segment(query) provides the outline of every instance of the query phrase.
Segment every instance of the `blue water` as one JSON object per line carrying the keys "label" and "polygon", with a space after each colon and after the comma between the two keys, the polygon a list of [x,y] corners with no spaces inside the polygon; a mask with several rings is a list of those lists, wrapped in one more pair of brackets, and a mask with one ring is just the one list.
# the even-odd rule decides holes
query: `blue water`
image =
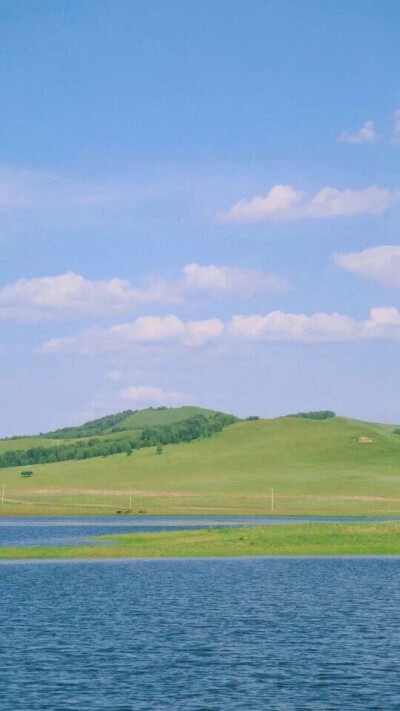
{"label": "blue water", "polygon": [[[312,522],[356,521],[368,519],[357,517],[289,517],[269,516],[265,517],[241,516],[190,516],[186,517],[162,516],[119,516],[115,517],[105,517],[69,518],[65,517],[53,518],[0,518],[0,546],[21,545],[67,545],[91,542],[91,538],[98,535],[104,535],[118,533],[134,533],[156,531],[188,529],[195,529],[212,526],[213,527],[267,525],[279,525],[285,523]],[[378,520],[372,517],[367,520]]]}
{"label": "blue water", "polygon": [[8,563],[0,565],[0,711],[396,711],[400,706],[400,559],[266,559]]}

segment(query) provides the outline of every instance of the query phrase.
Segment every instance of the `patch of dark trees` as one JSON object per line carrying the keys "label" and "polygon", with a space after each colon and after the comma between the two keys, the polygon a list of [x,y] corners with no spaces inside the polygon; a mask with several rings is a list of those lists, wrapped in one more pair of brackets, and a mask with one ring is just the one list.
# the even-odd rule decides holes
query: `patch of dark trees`
{"label": "patch of dark trees", "polygon": [[116,438],[93,438],[80,442],[65,443],[48,447],[34,447],[24,450],[9,450],[0,455],[0,468],[8,467],[60,462],[70,460],[81,460],[100,456],[105,457],[120,453],[132,454],[133,450],[151,446],[164,445],[186,442],[210,436],[220,431],[225,427],[237,421],[235,416],[222,413],[217,413],[209,417],[200,414],[179,422],[161,426],[146,427],[139,434]]}
{"label": "patch of dark trees", "polygon": [[294,417],[307,419],[318,420],[324,420],[332,418],[336,416],[335,412],[328,410],[319,411],[299,412],[294,414],[288,415],[286,417]]}

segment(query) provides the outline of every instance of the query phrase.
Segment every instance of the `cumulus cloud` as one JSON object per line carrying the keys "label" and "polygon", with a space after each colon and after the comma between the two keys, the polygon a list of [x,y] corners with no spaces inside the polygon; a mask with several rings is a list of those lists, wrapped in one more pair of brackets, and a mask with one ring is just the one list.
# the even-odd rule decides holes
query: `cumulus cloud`
{"label": "cumulus cloud", "polygon": [[56,338],[48,341],[39,349],[43,353],[78,353],[84,355],[96,353],[119,351],[137,345],[143,345],[177,343],[190,346],[199,346],[220,337],[224,328],[223,323],[217,319],[211,319],[199,321],[183,321],[175,315],[153,316],[140,317],[133,322],[116,325],[106,329],[94,328],[86,330],[75,336]]}
{"label": "cumulus cloud", "polygon": [[173,391],[166,391],[161,388],[141,385],[142,386],[130,386],[118,392],[118,397],[132,404],[143,404],[155,406],[161,405],[172,404],[182,402],[183,396],[181,393]]}
{"label": "cumulus cloud", "polygon": [[356,132],[352,133],[346,130],[341,133],[338,137],[338,141],[345,142],[350,144],[354,144],[369,143],[374,141],[377,137],[373,122],[374,121],[366,121],[362,127]]}
{"label": "cumulus cloud", "polygon": [[56,276],[28,279],[21,279],[0,289],[0,319],[28,322],[84,316],[97,316],[118,315],[126,313],[146,304],[167,304],[182,303],[187,299],[197,295],[228,296],[253,296],[257,293],[269,291],[283,293],[290,289],[290,283],[279,277],[260,270],[211,265],[203,266],[192,263],[183,268],[183,277],[175,280],[163,280],[153,277],[148,278],[146,286],[142,288],[135,287],[129,281],[117,278],[106,280],[89,280],[78,274],[71,272]]}
{"label": "cumulus cloud", "polygon": [[200,321],[183,321],[174,315],[163,317],[144,317],[132,322],[105,329],[90,329],[73,336],[52,339],[43,344],[39,352],[46,354],[74,354],[89,355],[133,349],[136,346],[162,345],[172,344],[189,347],[196,347],[221,343],[234,345],[239,342],[285,342],[314,343],[385,339],[392,340],[400,340],[400,311],[393,307],[380,307],[371,309],[369,319],[357,320],[349,316],[335,313],[296,314],[274,311],[264,315],[236,315],[226,324],[216,318]]}
{"label": "cumulus cloud", "polygon": [[75,316],[86,316],[118,315],[145,303],[153,303],[162,300],[162,296],[157,289],[140,290],[132,286],[128,281],[116,278],[103,281],[88,280],[76,273],[71,272],[57,276],[28,279],[21,279],[0,289],[0,318],[21,321],[31,322]]}
{"label": "cumulus cloud", "polygon": [[358,252],[343,254],[334,254],[334,260],[335,264],[350,272],[367,279],[373,280],[385,286],[392,287],[400,287],[400,246],[392,245],[386,245],[367,249]]}
{"label": "cumulus cloud", "polygon": [[221,294],[229,294],[246,297],[267,291],[279,293],[284,293],[290,290],[291,286],[287,281],[273,274],[267,273],[257,269],[251,269],[211,265],[203,266],[193,263],[184,267],[184,273],[183,290],[187,292]]}
{"label": "cumulus cloud", "polygon": [[235,204],[226,213],[220,213],[216,216],[220,221],[230,223],[250,223],[291,221],[308,218],[317,219],[354,216],[364,214],[378,214],[384,211],[394,202],[400,200],[400,190],[394,190],[385,188],[371,187],[358,190],[348,189],[341,190],[333,187],[326,187],[320,190],[311,198],[307,198],[304,191],[298,190],[289,185],[275,185],[266,196],[257,196],[248,201],[242,200]]}
{"label": "cumulus cloud", "polygon": [[301,208],[305,195],[304,191],[298,190],[289,185],[275,185],[266,196],[256,196],[248,201],[242,200],[232,206],[227,213],[219,213],[217,216],[220,221],[225,222],[253,223],[270,220],[273,221],[284,221],[288,219],[294,219]]}
{"label": "cumulus cloud", "polygon": [[389,307],[371,309],[369,320],[358,321],[348,316],[339,314],[316,313],[312,315],[285,313],[281,311],[275,311],[263,316],[256,315],[250,316],[234,316],[228,327],[228,334],[235,339],[248,341],[271,342],[298,342],[307,343],[340,342],[370,339],[400,339],[400,313],[397,309]]}
{"label": "cumulus cloud", "polygon": [[258,315],[248,316],[235,316],[229,325],[228,330],[229,335],[236,339],[254,341],[287,341],[316,342],[343,340],[353,337],[355,323],[350,317],[337,314],[316,313],[311,316],[300,314],[285,313],[281,311],[275,311],[263,316]]}

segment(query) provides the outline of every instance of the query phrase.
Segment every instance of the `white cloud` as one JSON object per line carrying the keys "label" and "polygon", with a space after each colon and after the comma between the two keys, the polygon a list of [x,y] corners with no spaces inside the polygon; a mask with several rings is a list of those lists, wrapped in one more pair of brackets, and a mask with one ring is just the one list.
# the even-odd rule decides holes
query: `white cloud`
{"label": "white cloud", "polygon": [[228,330],[229,335],[236,339],[251,341],[270,341],[325,342],[350,340],[354,339],[356,325],[352,318],[338,314],[315,313],[311,316],[274,311],[264,316],[255,315],[251,316],[234,316]]}
{"label": "white cloud", "polygon": [[171,404],[180,402],[184,399],[181,393],[173,391],[165,391],[158,387],[146,386],[130,386],[118,392],[118,397],[133,404],[143,404],[155,406]]}
{"label": "white cloud", "polygon": [[116,278],[103,281],[88,280],[78,274],[71,272],[57,276],[28,279],[21,279],[0,289],[0,318],[21,321],[31,322],[75,316],[86,316],[118,315],[135,308],[142,304],[159,302],[163,300],[163,296],[155,289],[141,290],[134,287],[128,281]]}
{"label": "white cloud", "polygon": [[264,316],[234,316],[228,327],[228,334],[232,337],[239,340],[272,342],[299,342],[306,343],[339,342],[376,339],[386,339],[395,340],[400,339],[400,312],[394,307],[383,307],[371,309],[369,320],[358,321],[346,315],[336,314],[316,313],[310,316],[302,314],[292,314],[279,311],[272,312]]}
{"label": "white cloud", "polygon": [[378,214],[387,209],[392,201],[400,200],[400,190],[393,191],[386,189],[374,187],[358,190],[342,190],[326,187],[318,192],[308,203],[304,205],[304,217],[318,218],[348,216],[353,216],[365,213],[374,214]]}
{"label": "white cloud", "polygon": [[154,277],[147,278],[147,285],[142,288],[135,287],[129,281],[116,278],[102,281],[89,280],[78,274],[71,272],[56,276],[28,279],[21,279],[0,289],[0,318],[24,322],[31,322],[80,316],[95,316],[120,315],[147,304],[172,304],[181,303],[196,295],[253,296],[257,293],[266,291],[284,293],[290,289],[288,282],[277,276],[254,269],[247,269],[210,265],[188,264],[183,270],[183,277],[176,280],[161,280]]}
{"label": "white cloud", "polygon": [[216,216],[220,221],[230,223],[252,223],[289,221],[308,218],[315,219],[354,216],[362,214],[378,214],[384,211],[394,202],[400,199],[400,190],[373,187],[357,190],[326,187],[320,190],[312,197],[308,199],[303,191],[297,190],[289,185],[275,185],[266,196],[257,196],[248,201],[242,200],[235,204],[225,213],[220,213]]}
{"label": "white cloud", "polygon": [[221,222],[255,223],[268,220],[275,221],[284,221],[288,219],[293,219],[300,209],[305,193],[296,189],[289,185],[275,185],[266,196],[256,196],[249,201],[242,200],[232,206],[227,213],[219,213],[217,216]]}
{"label": "white cloud", "polygon": [[183,340],[184,345],[193,346],[200,346],[206,343],[214,341],[220,338],[224,331],[224,324],[219,319],[213,318],[208,320],[196,321],[188,321],[185,325],[185,330]]}
{"label": "white cloud", "polygon": [[341,133],[338,137],[338,141],[345,142],[351,144],[358,144],[372,142],[376,139],[377,135],[374,126],[373,121],[366,121],[362,127],[356,132],[352,133],[346,130]]}
{"label": "white cloud", "polygon": [[386,245],[367,249],[358,252],[343,254],[334,254],[334,260],[335,264],[350,272],[367,279],[373,280],[385,286],[392,287],[400,287],[400,246],[392,245]]}
{"label": "white cloud", "polygon": [[284,293],[291,289],[290,283],[280,277],[257,269],[249,269],[234,267],[228,267],[212,265],[204,266],[193,263],[184,267],[184,275],[183,288],[186,292],[220,294],[229,294],[237,296],[252,296],[258,293],[270,291],[271,292]]}
{"label": "white cloud", "polygon": [[39,350],[43,353],[78,353],[84,355],[102,352],[110,352],[122,350],[140,344],[145,345],[155,344],[178,343],[191,346],[198,346],[220,337],[225,326],[217,319],[184,322],[175,315],[162,316],[153,316],[140,317],[134,322],[116,325],[106,329],[98,329],[94,328],[84,331],[76,336],[56,338],[48,341]]}
{"label": "white cloud", "polygon": [[39,351],[44,354],[73,354],[90,355],[102,353],[129,350],[139,345],[148,346],[173,344],[178,346],[195,347],[220,343],[233,344],[240,342],[292,342],[307,343],[338,342],[379,339],[400,340],[400,311],[393,307],[380,307],[371,309],[369,318],[358,321],[349,316],[335,313],[296,314],[274,311],[264,315],[236,315],[227,323],[214,319],[184,322],[175,315],[163,317],[144,317],[132,322],[105,329],[90,329],[73,336],[52,339],[43,344]]}

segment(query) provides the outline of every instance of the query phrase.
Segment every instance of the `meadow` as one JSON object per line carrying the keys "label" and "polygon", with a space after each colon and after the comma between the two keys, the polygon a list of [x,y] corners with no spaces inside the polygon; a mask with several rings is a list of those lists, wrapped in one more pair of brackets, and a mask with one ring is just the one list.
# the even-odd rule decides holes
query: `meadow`
{"label": "meadow", "polygon": [[124,454],[32,466],[33,476],[27,479],[21,477],[18,466],[0,470],[0,486],[4,485],[4,497],[0,512],[3,516],[26,515],[71,515],[112,514],[129,507],[130,491],[133,498],[133,513],[185,515],[192,514],[373,515],[394,515],[400,513],[400,436],[393,433],[393,427],[338,417],[323,421],[290,417],[267,420],[240,421],[209,437],[186,443],[172,444],[164,447],[161,455],[157,455],[154,447],[137,450],[130,456]]}

